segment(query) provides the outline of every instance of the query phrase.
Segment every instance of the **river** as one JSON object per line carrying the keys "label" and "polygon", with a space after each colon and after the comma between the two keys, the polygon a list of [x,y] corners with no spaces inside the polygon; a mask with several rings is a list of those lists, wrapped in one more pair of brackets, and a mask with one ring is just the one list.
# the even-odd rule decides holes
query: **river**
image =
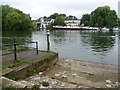
{"label": "river", "polygon": [[[50,50],[54,51],[59,53],[59,57],[63,58],[67,58],[81,60],[85,61],[98,62],[107,64],[111,64],[118,65],[118,32],[116,31],[89,31],[85,30],[81,31],[77,30],[52,30],[54,31],[50,31]],[[47,50],[47,43],[46,34],[46,30],[37,30],[39,31],[29,32],[20,32],[22,31],[15,33],[17,32],[11,33],[15,35],[11,35],[10,33],[4,34],[3,41],[4,43],[10,41],[8,42],[15,40],[33,41],[38,41],[39,46],[39,50]],[[33,44],[29,46],[34,46],[34,44]]]}

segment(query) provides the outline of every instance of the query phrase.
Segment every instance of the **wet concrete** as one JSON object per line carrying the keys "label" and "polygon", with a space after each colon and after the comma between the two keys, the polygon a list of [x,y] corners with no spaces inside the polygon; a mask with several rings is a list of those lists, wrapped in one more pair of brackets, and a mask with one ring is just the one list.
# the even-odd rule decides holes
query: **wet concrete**
{"label": "wet concrete", "polygon": [[27,86],[32,87],[32,85],[38,84],[42,86],[40,87],[43,87],[42,84],[43,81],[47,81],[50,85],[47,87],[44,88],[118,88],[118,86],[120,83],[119,81],[118,83],[118,66],[112,65],[103,64],[99,63],[88,62],[76,60],[68,59],[59,59],[59,61],[57,65],[51,69],[45,72],[39,72],[39,73],[27,78],[23,80],[17,81],[19,82],[29,84],[29,85]]}

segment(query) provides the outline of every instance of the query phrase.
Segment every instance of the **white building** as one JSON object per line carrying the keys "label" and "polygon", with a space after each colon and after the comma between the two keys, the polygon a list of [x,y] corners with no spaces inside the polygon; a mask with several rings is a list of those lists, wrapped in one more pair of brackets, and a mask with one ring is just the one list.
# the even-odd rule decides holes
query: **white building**
{"label": "white building", "polygon": [[75,17],[66,17],[65,20],[65,24],[68,26],[80,26],[80,19],[78,19]]}
{"label": "white building", "polygon": [[48,26],[49,24],[54,22],[54,19],[47,19],[41,18],[37,20],[36,21],[37,25],[38,23],[38,28],[46,28],[47,24]]}

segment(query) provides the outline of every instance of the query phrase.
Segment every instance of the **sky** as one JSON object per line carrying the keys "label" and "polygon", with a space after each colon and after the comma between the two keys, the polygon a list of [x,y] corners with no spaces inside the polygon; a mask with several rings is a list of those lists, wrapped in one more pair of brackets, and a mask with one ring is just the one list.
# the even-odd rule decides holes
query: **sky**
{"label": "sky", "polygon": [[68,16],[68,15],[72,15],[78,17],[76,18],[81,18],[83,14],[87,14],[87,13],[89,14],[98,7],[100,6],[104,6],[106,5],[110,6],[112,10],[115,10],[118,14],[118,4],[119,0],[2,0],[2,4],[5,5],[10,5],[10,6],[18,9],[24,12],[24,13],[31,14],[29,15],[33,18],[31,19],[34,20],[44,16],[49,16],[54,13],[65,14]]}

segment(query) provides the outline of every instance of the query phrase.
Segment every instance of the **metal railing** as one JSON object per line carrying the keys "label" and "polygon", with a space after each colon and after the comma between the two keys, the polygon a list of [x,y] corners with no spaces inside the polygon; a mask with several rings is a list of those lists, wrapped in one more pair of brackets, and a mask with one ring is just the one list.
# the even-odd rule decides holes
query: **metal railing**
{"label": "metal railing", "polygon": [[38,56],[38,42],[30,42],[20,43],[16,43],[16,42],[15,40],[13,44],[8,44],[0,45],[0,47],[7,46],[13,46],[13,52],[3,53],[5,54],[0,55],[1,56],[12,54],[14,54],[14,60],[17,60],[17,52],[21,52],[22,52],[26,50],[18,51],[17,51],[17,47],[23,47],[18,45],[22,45],[34,43],[36,44],[36,48],[30,47],[25,47],[27,48],[31,49],[29,48],[36,49],[36,53]]}

